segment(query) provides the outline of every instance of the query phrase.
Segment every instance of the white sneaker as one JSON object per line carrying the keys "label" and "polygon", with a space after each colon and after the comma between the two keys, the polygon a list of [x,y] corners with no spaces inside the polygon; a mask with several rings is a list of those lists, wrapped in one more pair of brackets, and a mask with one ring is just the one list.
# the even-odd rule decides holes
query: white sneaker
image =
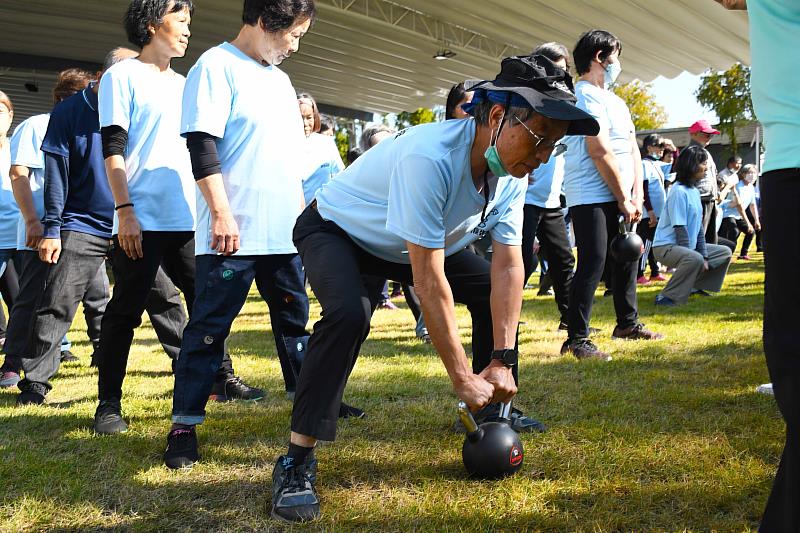
{"label": "white sneaker", "polygon": [[774,396],[773,388],[772,383],[767,383],[761,385],[756,388],[756,392],[763,394]]}

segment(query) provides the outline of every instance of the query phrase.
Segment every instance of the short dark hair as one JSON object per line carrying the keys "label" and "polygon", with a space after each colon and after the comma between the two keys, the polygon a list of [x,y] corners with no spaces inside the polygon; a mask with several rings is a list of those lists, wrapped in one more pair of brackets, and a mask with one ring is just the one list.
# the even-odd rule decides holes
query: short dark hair
{"label": "short dark hair", "polygon": [[316,133],[320,131],[321,125],[320,114],[315,100],[310,94],[303,92],[297,94],[298,103],[306,103],[311,104],[314,121],[314,125],[312,131]]}
{"label": "short dark hair", "polygon": [[742,160],[741,156],[735,155],[729,158],[727,162],[727,165],[729,165],[733,164],[737,162],[741,162]]}
{"label": "short dark hair", "polygon": [[538,46],[532,51],[531,55],[543,55],[554,62],[564,59],[566,62],[566,70],[568,74],[571,68],[570,61],[570,55],[566,46],[557,42],[547,42]]}
{"label": "short dark hair", "polygon": [[335,132],[335,124],[334,120],[330,115],[320,114],[320,128],[319,132],[321,133],[326,131],[331,130]]}
{"label": "short dark hair", "polygon": [[673,164],[673,168],[676,173],[676,181],[688,187],[694,187],[697,183],[696,175],[700,165],[708,160],[708,155],[705,149],[701,146],[692,144],[688,146],[681,151],[677,159]]}
{"label": "short dark hair", "polygon": [[590,70],[591,63],[594,59],[598,52],[600,52],[600,59],[604,60],[615,51],[622,52],[622,44],[617,37],[607,31],[594,29],[588,31],[581,35],[573,50],[573,59],[578,75],[584,74]]}
{"label": "short dark hair", "polygon": [[355,162],[363,153],[360,147],[356,146],[347,151],[346,155],[346,159],[348,166]]}
{"label": "short dark hair", "polygon": [[242,20],[244,24],[252,26],[260,25],[263,30],[273,33],[291,28],[297,22],[309,19],[313,22],[316,15],[314,0],[244,0]]}
{"label": "short dark hair", "polygon": [[166,14],[179,12],[187,8],[192,16],[195,9],[192,0],[132,0],[124,17],[124,25],[129,42],[137,47],[142,48],[150,42],[152,36],[148,30],[150,26],[154,27],[161,24]]}
{"label": "short dark hair", "polygon": [[123,47],[115,47],[106,54],[103,65],[103,71],[107,70],[124,59],[124,56],[120,53],[129,50]]}
{"label": "short dark hair", "polygon": [[[502,105],[487,99],[477,104],[473,110],[473,116],[477,125],[483,126],[488,125],[490,112],[494,105]],[[517,107],[508,105],[504,118],[504,122],[510,122],[512,126],[517,124],[512,117],[515,116],[524,122],[526,122],[536,114],[532,107]]]}
{"label": "short dark hair", "polygon": [[91,81],[95,79],[95,73],[90,72],[79,68],[71,68],[60,72],[57,77],[56,84],[53,90],[53,97],[54,103],[58,103],[86,88]]}
{"label": "short dark hair", "polygon": [[660,135],[656,133],[651,133],[644,137],[642,143],[642,148],[641,152],[642,156],[646,156],[648,152],[647,153],[647,148],[652,146],[657,147],[663,148],[665,143],[664,138]]}
{"label": "short dark hair", "polygon": [[466,95],[465,87],[463,82],[461,82],[452,86],[447,96],[445,114],[445,119],[453,119],[456,107],[465,99]]}

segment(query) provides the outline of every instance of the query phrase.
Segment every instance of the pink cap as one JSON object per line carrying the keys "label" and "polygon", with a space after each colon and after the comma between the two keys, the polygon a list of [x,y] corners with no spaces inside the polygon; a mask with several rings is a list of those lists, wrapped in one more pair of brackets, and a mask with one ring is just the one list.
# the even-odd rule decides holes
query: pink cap
{"label": "pink cap", "polygon": [[695,133],[702,132],[708,134],[720,134],[721,132],[715,129],[711,126],[707,120],[698,120],[689,127],[689,133]]}

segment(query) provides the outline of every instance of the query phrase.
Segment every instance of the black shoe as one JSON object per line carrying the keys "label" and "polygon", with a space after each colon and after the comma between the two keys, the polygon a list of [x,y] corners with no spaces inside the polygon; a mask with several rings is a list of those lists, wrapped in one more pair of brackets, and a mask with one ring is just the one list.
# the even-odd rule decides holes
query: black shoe
{"label": "black shoe", "polygon": [[340,406],[339,415],[340,419],[354,418],[361,419],[365,417],[365,412],[358,408],[354,407],[342,402]]}
{"label": "black shoe", "polygon": [[261,389],[247,385],[237,376],[229,376],[225,381],[216,381],[211,392],[210,399],[220,402],[239,400],[248,401],[257,401],[264,398],[265,392]]}
{"label": "black shoe", "polygon": [[706,297],[711,297],[712,295],[708,292],[704,290],[694,289],[693,289],[690,294],[692,295]]}
{"label": "black shoe", "polygon": [[96,411],[93,429],[97,434],[114,434],[126,432],[128,428],[127,424],[123,419],[121,413],[121,405],[120,400],[101,400]]}
{"label": "black shoe", "polygon": [[79,361],[79,358],[73,354],[70,350],[65,350],[60,352],[60,363],[70,363]]}
{"label": "black shoe", "polygon": [[[519,409],[512,407],[510,417],[510,426],[518,433],[522,433],[545,432],[547,428],[544,424],[534,419],[524,415]],[[505,421],[501,419],[497,421]]]}
{"label": "black shoe", "polygon": [[319,501],[312,479],[309,475],[307,465],[293,465],[290,458],[286,456],[280,456],[277,461],[273,471],[272,484],[271,516],[276,519],[288,522],[304,522],[314,520],[320,516]]}
{"label": "black shoe", "polygon": [[173,469],[182,469],[191,468],[195,462],[200,461],[200,456],[198,452],[198,443],[195,428],[180,428],[171,430],[167,437],[167,448],[163,456],[164,462],[167,467]]}
{"label": "black shoe", "polygon": [[[486,406],[472,416],[478,425],[488,422],[500,422],[509,424],[517,433],[540,432],[546,431],[546,426],[540,422],[524,415],[521,410],[512,407],[510,416],[510,420],[500,417],[501,404],[495,403]],[[454,426],[454,431],[465,434],[466,430],[458,417]]]}
{"label": "black shoe", "polygon": [[16,406],[37,405],[42,405],[45,401],[45,397],[48,391],[47,387],[40,383],[32,382],[26,382],[22,388],[21,386],[21,391],[16,400]]}
{"label": "black shoe", "polygon": [[572,340],[568,339],[563,343],[560,352],[561,354],[572,353],[578,360],[595,359],[608,362],[612,360],[612,356],[598,349],[596,345],[589,339],[584,338]]}

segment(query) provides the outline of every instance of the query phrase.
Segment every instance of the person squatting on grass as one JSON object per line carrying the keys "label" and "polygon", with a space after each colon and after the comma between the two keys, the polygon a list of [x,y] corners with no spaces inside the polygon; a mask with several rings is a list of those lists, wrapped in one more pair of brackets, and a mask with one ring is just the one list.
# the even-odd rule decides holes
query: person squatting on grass
{"label": "person squatting on grass", "polygon": [[[198,292],[176,365],[171,428],[163,461],[170,468],[186,468],[199,459],[195,426],[202,423],[216,368],[224,356],[224,342],[234,320],[244,304],[253,281],[269,308],[278,355],[288,359],[294,372],[299,372],[308,339],[309,304],[304,285],[303,266],[292,239],[292,226],[304,207],[302,182],[304,165],[297,164],[306,154],[307,144],[295,91],[287,75],[277,66],[296,51],[315,16],[313,0],[244,0],[243,24],[237,37],[205,52],[189,72],[183,96],[182,116],[179,129],[189,147],[193,175],[198,187],[198,236],[196,244]],[[337,403],[334,426],[340,411]]]}
{"label": "person squatting on grass", "polygon": [[797,326],[800,321],[800,286],[797,282],[797,266],[800,262],[800,210],[796,209],[800,201],[800,73],[794,52],[800,30],[800,3],[785,0],[718,0],[730,9],[748,9],[752,66],[751,90],[755,113],[764,128],[766,153],[761,182],[761,196],[763,212],[765,273],[763,341],[766,359],[776,401],[786,424],[786,440],[780,463],[759,529],[761,533],[795,533],[800,530],[800,406],[800,353],[797,348]]}
{"label": "person squatting on grass", "polygon": [[[456,394],[474,410],[511,399],[517,392],[517,331],[522,298],[523,267],[520,249],[524,199],[528,173],[547,161],[564,134],[595,135],[598,131],[597,121],[574,105],[571,77],[544,56],[504,58],[498,78],[473,85],[474,100],[465,108],[475,119],[446,121],[412,127],[376,145],[324,187],[297,220],[293,234],[310,282],[322,308],[322,318],[315,325],[300,375],[292,417],[290,444],[286,454],[278,458],[273,473],[272,516],[289,521],[306,521],[320,516],[313,448],[318,440],[334,440],[341,395],[362,344],[368,334],[373,305],[361,276],[367,274],[415,284],[433,343],[446,368]],[[472,369],[461,342],[455,318],[455,302],[466,304],[472,316]],[[492,264],[467,249],[468,244],[489,233],[493,241],[494,253]],[[515,424],[535,430],[543,427],[517,411]]]}
{"label": "person squatting on grass", "polygon": [[[756,232],[760,230],[761,226],[756,199],[756,193],[754,185],[757,175],[757,167],[751,163],[740,168],[737,174],[736,182],[728,198],[724,199],[721,205],[722,209],[722,220],[719,235],[736,245],[740,234],[744,233],[739,259],[749,260],[749,249]],[[749,222],[751,216],[754,223]]]}
{"label": "person squatting on grass", "polygon": [[670,280],[655,300],[656,305],[673,306],[686,303],[693,290],[720,292],[731,258],[731,250],[726,246],[706,243],[703,225],[703,208],[697,184],[706,177],[708,154],[702,146],[691,145],[682,151],[675,165],[676,173],[675,184],[671,187],[654,236],[653,251],[658,261],[676,269]]}
{"label": "person squatting on grass", "polygon": [[[128,428],[121,414],[121,395],[134,329],[140,325],[150,291],[161,265],[184,295],[191,314],[195,293],[194,231],[196,197],[189,152],[180,134],[180,112],[185,78],[170,68],[171,59],[186,55],[193,6],[191,0],[134,0],[129,5],[125,18],[125,28],[130,42],[141,49],[139,56],[115,64],[104,73],[100,83],[98,108],[106,170],[115,205],[111,259],[115,280],[114,292],[103,317],[98,357],[98,403],[93,430],[99,433],[119,433]],[[246,386],[235,374],[227,356],[216,368],[215,396],[223,398],[260,399],[264,391]]]}

